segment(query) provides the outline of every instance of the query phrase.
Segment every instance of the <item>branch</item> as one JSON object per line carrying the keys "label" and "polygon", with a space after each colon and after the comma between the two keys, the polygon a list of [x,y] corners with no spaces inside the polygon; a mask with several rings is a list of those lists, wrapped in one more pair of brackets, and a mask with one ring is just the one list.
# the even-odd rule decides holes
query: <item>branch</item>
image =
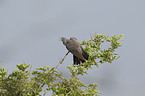
{"label": "branch", "polygon": [[69,51],[68,51],[64,57],[59,63],[56,67],[56,70],[60,64],[62,64],[67,55],[68,55]]}
{"label": "branch", "polygon": [[[68,55],[69,51],[68,51],[64,57],[59,63],[56,67],[56,70],[60,64],[62,64],[67,55]],[[41,88],[46,84],[44,83],[39,87]],[[54,72],[53,70],[52,74],[52,76]]]}

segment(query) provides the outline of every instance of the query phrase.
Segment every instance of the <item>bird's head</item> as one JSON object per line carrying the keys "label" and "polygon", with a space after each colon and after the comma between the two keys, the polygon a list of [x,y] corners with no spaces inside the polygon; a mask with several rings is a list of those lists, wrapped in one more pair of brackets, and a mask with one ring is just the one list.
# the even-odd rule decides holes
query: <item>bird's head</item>
{"label": "bird's head", "polygon": [[61,37],[60,41],[61,40],[63,43],[65,46],[68,40],[66,38],[62,37]]}

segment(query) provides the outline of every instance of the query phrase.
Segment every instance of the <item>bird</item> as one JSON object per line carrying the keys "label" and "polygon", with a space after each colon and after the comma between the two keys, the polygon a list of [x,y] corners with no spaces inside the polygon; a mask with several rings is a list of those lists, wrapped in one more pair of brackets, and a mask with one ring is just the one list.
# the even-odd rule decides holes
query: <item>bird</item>
{"label": "bird", "polygon": [[68,51],[72,53],[73,55],[73,63],[74,65],[78,65],[85,62],[89,59],[89,54],[85,51],[81,45],[77,40],[76,38],[72,37],[69,39],[67,39],[63,37],[62,36],[61,40],[66,47]]}

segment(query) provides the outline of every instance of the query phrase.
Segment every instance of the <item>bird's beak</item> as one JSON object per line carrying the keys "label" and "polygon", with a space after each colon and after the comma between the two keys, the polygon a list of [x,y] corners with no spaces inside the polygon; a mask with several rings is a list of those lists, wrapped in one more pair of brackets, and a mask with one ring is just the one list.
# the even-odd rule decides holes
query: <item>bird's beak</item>
{"label": "bird's beak", "polygon": [[63,37],[60,37],[59,41],[62,41],[63,39]]}

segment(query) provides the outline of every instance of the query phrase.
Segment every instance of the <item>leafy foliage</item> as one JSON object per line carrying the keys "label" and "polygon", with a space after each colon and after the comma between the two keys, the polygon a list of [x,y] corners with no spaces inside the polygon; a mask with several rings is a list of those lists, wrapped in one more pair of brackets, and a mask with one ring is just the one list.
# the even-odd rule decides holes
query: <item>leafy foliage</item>
{"label": "leafy foliage", "polygon": [[[1,67],[0,68],[0,96],[41,96],[40,91],[41,93],[43,89],[46,92],[42,95],[46,95],[46,94],[49,90],[53,92],[52,96],[100,96],[98,95],[102,93],[97,90],[97,88],[98,84],[94,83],[94,84],[85,85],[84,83],[79,80],[78,75],[88,74],[87,73],[88,68],[93,68],[93,65],[96,65],[98,67],[99,62],[101,64],[107,62],[111,63],[114,60],[119,58],[119,54],[115,52],[117,48],[121,46],[123,39],[122,40],[123,35],[109,37],[109,36],[97,34],[94,34],[89,41],[84,41],[81,43],[87,47],[85,49],[90,56],[88,61],[78,66],[67,66],[67,69],[71,72],[70,76],[72,76],[68,79],[66,78],[61,74],[57,71],[57,67],[61,64],[65,58],[64,57],[57,66],[53,68],[50,67],[52,66],[47,66],[36,68],[36,70],[31,71],[31,66],[27,64],[17,64],[17,69],[16,69],[10,74],[4,70],[7,68]],[[102,49],[101,46],[105,42],[110,44],[107,49]],[[65,57],[69,54],[67,53]]]}

